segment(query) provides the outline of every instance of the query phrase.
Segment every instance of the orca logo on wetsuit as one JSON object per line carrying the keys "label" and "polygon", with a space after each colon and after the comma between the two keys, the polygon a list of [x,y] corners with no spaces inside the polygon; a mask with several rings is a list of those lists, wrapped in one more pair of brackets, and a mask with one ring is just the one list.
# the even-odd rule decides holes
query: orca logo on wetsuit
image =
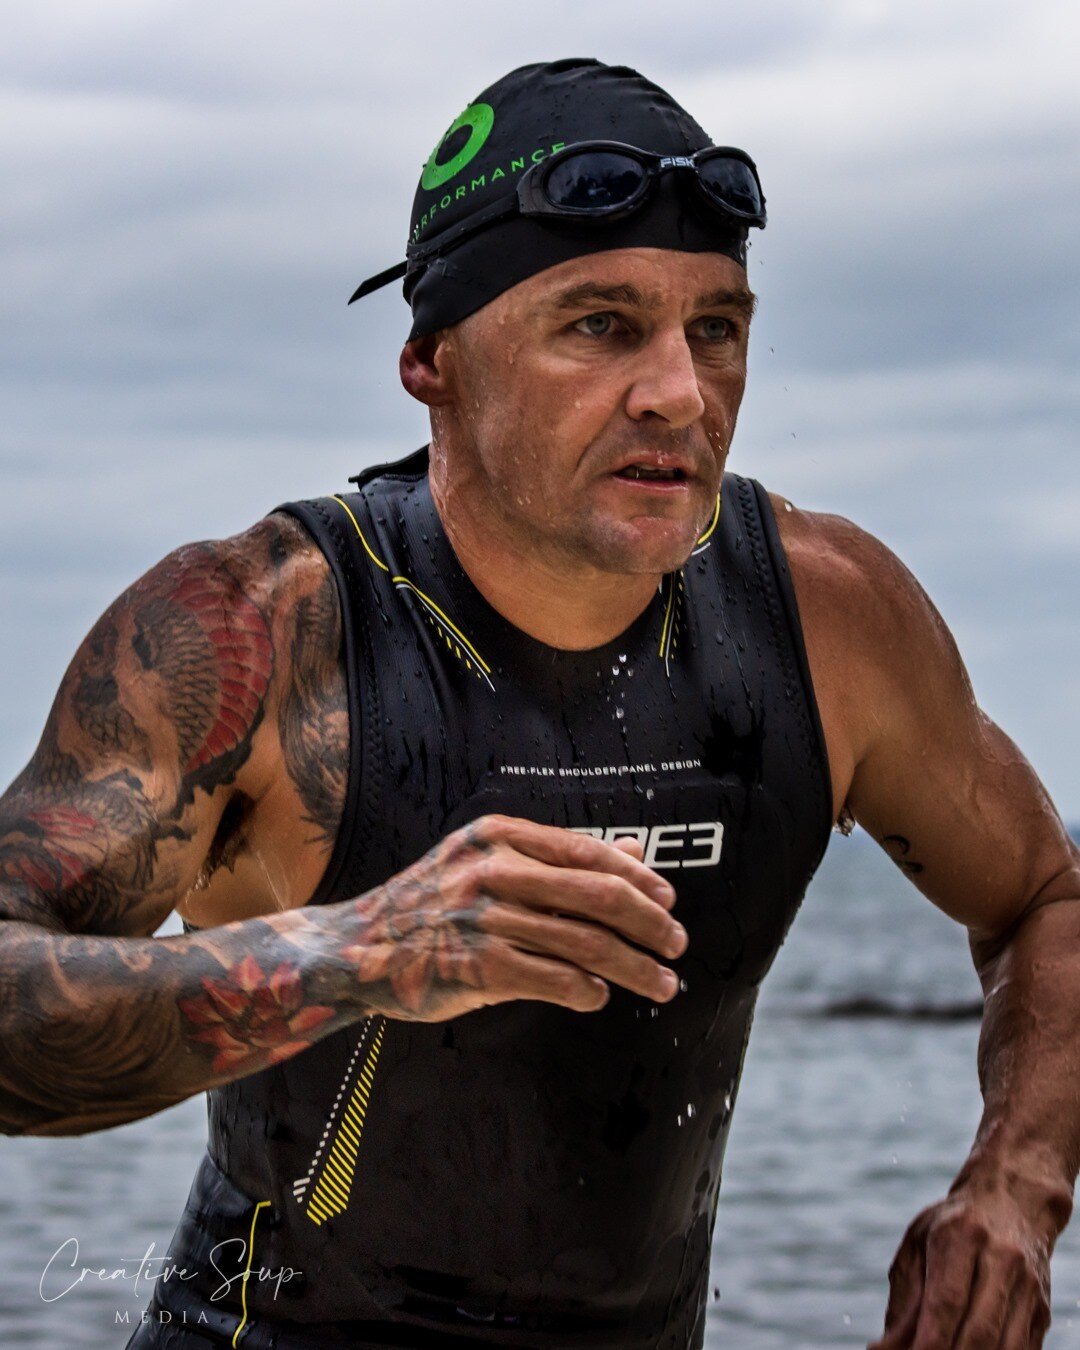
{"label": "orca logo on wetsuit", "polygon": [[681,824],[637,825],[598,827],[571,827],[576,831],[611,843],[620,838],[634,838],[642,845],[645,865],[658,870],[716,866],[720,859],[724,830],[723,824],[717,820]]}

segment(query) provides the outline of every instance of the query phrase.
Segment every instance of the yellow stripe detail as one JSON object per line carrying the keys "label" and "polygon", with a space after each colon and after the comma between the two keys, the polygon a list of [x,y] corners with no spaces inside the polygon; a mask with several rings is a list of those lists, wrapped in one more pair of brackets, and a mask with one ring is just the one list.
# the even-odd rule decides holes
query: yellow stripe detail
{"label": "yellow stripe detail", "polygon": [[334,493],[334,499],[342,505],[352,522],[364,548],[371,560],[383,571],[389,573],[389,567],[375,555],[367,541],[358,523],[354,514],[343,498]]}
{"label": "yellow stripe detail", "polygon": [[[457,636],[486,674],[490,674],[491,667],[484,661],[472,644],[431,598],[424,593],[409,579],[403,576],[392,576],[392,584],[403,586],[411,590],[435,611],[445,625]],[[374,552],[365,537],[354,514],[348,504],[341,496],[334,494],[333,498],[343,507],[352,522],[363,547],[369,557],[380,569],[389,574],[391,569]]]}
{"label": "yellow stripe detail", "polygon": [[718,492],[712,520],[710,524],[704,533],[697,541],[697,547],[706,542],[714,531],[718,522],[721,508],[721,498]]}
{"label": "yellow stripe detail", "polygon": [[308,1217],[318,1226],[332,1216],[315,1198],[312,1198],[308,1207]]}
{"label": "yellow stripe detail", "polygon": [[248,1245],[247,1263],[243,1275],[241,1298],[242,1308],[242,1318],[233,1336],[231,1344],[234,1348],[238,1345],[239,1338],[248,1318],[246,1295],[246,1290],[252,1264],[254,1235],[258,1216],[261,1209],[270,1205],[269,1199],[256,1203],[251,1223]]}
{"label": "yellow stripe detail", "polygon": [[317,1224],[345,1211],[349,1204],[364,1121],[377,1061],[385,1029],[385,1020],[379,1027],[340,1120],[318,1181],[313,1188],[307,1204],[308,1217]]}
{"label": "yellow stripe detail", "polygon": [[658,654],[663,657],[667,641],[675,594],[675,587],[673,578],[670,573],[668,577],[669,585],[669,594],[667,607],[663,624]]}
{"label": "yellow stripe detail", "polygon": [[491,667],[485,662],[471,642],[467,638],[430,597],[423,592],[410,580],[403,576],[394,576],[392,580],[394,584],[403,586],[411,590],[427,604],[438,616],[443,623],[448,627],[467,649],[486,674],[490,672]]}

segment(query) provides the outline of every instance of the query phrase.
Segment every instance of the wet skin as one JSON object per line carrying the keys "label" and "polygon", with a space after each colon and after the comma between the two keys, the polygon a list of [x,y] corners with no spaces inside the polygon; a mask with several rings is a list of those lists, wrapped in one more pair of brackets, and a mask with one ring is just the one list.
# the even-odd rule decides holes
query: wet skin
{"label": "wet skin", "polygon": [[[586,1012],[604,1005],[612,981],[658,1002],[674,995],[666,962],[685,948],[668,885],[642,865],[634,844],[615,846],[523,821],[489,817],[455,834],[375,892],[338,904],[305,909],[326,864],[342,814],[348,729],[337,595],[321,554],[292,519],[272,516],[238,537],[178,549],[120,597],[93,628],[68,669],[35,756],[0,800],[0,1121],[7,1132],[70,1133],[109,1127],[266,1066],[371,1013],[435,1021],[509,998],[541,998]],[[896,1256],[884,1349],[1039,1345],[1048,1322],[1049,1251],[1070,1213],[1080,1136],[1072,1079],[1080,1019],[1080,866],[1039,779],[1012,742],[979,711],[951,636],[913,577],[883,545],[844,519],[800,511],[773,497],[797,595],[825,733],[837,815],[845,806],[933,902],[966,926],[987,999],[978,1063],[985,1107],[976,1142],[948,1197],[915,1219]],[[645,608],[662,574],[683,563],[710,516],[743,396],[751,306],[744,272],[728,258],[641,248],[580,258],[528,279],[449,332],[410,344],[401,357],[404,386],[432,410],[432,491],[452,545],[478,588],[513,624],[552,646],[587,649],[615,637]],[[206,932],[162,941],[148,937],[174,907]]]}

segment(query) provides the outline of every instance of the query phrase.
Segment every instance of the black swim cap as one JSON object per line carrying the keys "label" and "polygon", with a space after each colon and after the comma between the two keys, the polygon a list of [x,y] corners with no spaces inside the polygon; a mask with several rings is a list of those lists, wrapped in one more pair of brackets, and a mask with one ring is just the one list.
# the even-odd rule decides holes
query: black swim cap
{"label": "black swim cap", "polygon": [[[409,244],[435,245],[479,212],[497,210],[499,202],[513,202],[519,176],[564,145],[591,140],[619,141],[657,154],[687,156],[712,143],[702,128],[668,93],[632,69],[586,58],[520,66],[483,91],[452,124],[426,162],[414,200]],[[455,324],[529,276],[554,265],[590,253],[629,247],[660,247],[692,252],[722,252],[745,267],[747,229],[742,224],[720,225],[689,208],[669,172],[662,176],[658,191],[646,207],[616,222],[558,222],[515,215],[498,221],[435,256],[408,262],[403,289],[414,315],[409,340]],[[372,281],[388,280],[402,271],[393,269]],[[373,288],[366,282],[353,298]]]}

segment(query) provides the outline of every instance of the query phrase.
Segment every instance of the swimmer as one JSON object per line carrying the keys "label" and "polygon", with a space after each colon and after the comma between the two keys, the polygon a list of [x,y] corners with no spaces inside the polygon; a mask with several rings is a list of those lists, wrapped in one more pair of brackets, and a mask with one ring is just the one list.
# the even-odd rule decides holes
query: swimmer
{"label": "swimmer", "polygon": [[[179,548],[132,585],[95,624],[68,668],[36,752],[0,804],[0,1122],[10,1135],[101,1131],[208,1091],[210,1142],[168,1253],[185,1278],[160,1283],[130,1346],[604,1347],[702,1346],[721,1166],[757,995],[837,822],[859,821],[935,904],[966,927],[987,998],[979,1061],[985,1108],[976,1139],[947,1197],[915,1218],[897,1253],[881,1350],[1040,1346],[1049,1320],[1049,1256],[1070,1212],[1080,1144],[1074,1073],[1080,1006],[1080,874],[1076,852],[1032,767],[978,707],[951,635],[915,579],[883,544],[843,518],[803,511],[726,468],[744,385],[754,299],[746,273],[748,238],[766,224],[765,195],[752,157],[712,139],[668,94],[631,69],[572,59],[516,69],[483,91],[454,122],[422,168],[405,258],[357,291],[402,278],[413,321],[400,361],[404,388],[430,410],[431,444],[312,499],[283,503],[237,537]],[[173,910],[185,920],[183,936],[151,937]]]}

